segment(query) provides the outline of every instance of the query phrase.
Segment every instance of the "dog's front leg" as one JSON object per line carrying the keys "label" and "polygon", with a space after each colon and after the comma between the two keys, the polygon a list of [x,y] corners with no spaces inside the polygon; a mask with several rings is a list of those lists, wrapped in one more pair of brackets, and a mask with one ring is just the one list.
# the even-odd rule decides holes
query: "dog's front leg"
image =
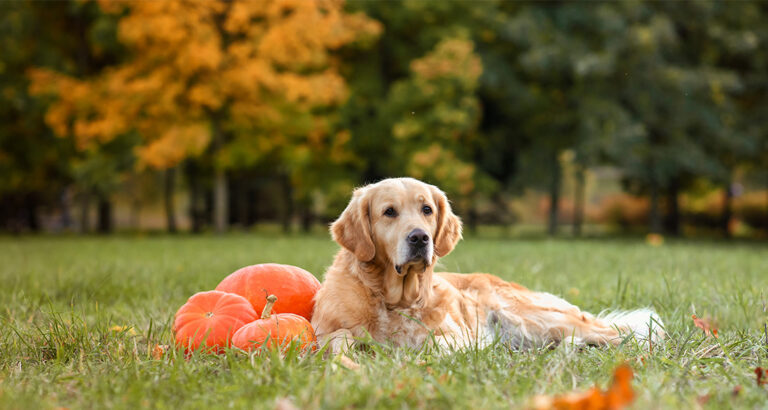
{"label": "dog's front leg", "polygon": [[354,347],[355,343],[354,337],[351,331],[347,329],[339,329],[330,333],[320,336],[319,341],[322,347],[328,344],[328,352],[334,355],[345,352]]}

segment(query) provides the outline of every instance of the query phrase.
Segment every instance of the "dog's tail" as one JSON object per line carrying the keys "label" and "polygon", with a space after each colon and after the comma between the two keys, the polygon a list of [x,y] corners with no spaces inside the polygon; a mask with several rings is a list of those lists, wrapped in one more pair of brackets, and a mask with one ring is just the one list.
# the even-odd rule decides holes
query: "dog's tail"
{"label": "dog's tail", "polygon": [[642,308],[637,310],[601,312],[598,316],[599,319],[618,329],[624,335],[628,335],[632,334],[638,341],[645,341],[649,340],[653,343],[660,341],[665,337],[664,325],[661,319],[655,311],[651,308]]}

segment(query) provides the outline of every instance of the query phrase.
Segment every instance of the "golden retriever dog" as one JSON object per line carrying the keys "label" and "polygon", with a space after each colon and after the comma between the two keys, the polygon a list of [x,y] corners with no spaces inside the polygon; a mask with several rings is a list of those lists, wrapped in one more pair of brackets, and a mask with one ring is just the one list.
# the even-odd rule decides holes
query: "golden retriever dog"
{"label": "golden retriever dog", "polygon": [[619,312],[596,317],[552,294],[531,291],[522,286],[488,274],[465,274],[433,272],[438,259],[450,253],[462,236],[462,222],[452,211],[445,194],[436,187],[411,178],[393,178],[359,188],[342,214],[331,226],[332,237],[342,247],[325,274],[323,286],[317,294],[312,324],[321,343],[330,343],[331,352],[339,352],[352,346],[356,339],[372,338],[376,341],[417,348],[434,341],[439,347],[461,348],[475,344],[483,346],[497,340],[519,347],[544,346],[564,341],[580,345],[617,345],[626,337],[633,336],[642,341],[659,339],[664,335],[659,317],[650,309]]}

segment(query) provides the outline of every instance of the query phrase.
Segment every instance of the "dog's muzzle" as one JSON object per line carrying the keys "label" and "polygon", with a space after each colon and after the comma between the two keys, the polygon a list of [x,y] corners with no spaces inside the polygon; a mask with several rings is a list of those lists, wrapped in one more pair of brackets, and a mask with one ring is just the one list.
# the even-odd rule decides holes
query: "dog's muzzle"
{"label": "dog's muzzle", "polygon": [[429,261],[431,257],[431,238],[423,229],[415,229],[410,232],[406,238],[407,248],[407,254],[403,264],[394,266],[398,274],[402,274],[403,266],[409,264],[423,263],[425,267],[429,265]]}

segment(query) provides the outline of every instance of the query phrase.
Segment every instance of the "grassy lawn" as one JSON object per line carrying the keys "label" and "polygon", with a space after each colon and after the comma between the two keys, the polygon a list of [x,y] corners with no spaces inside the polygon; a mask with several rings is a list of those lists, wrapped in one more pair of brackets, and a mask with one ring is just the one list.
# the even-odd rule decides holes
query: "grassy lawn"
{"label": "grassy lawn", "polygon": [[[638,240],[538,240],[466,239],[441,263],[446,271],[487,271],[533,288],[558,294],[589,311],[652,305],[666,322],[669,338],[650,353],[634,345],[578,351],[566,345],[551,350],[514,352],[501,345],[439,357],[381,346],[351,355],[362,367],[355,372],[321,356],[251,357],[235,352],[218,356],[196,356],[186,361],[174,350],[160,360],[152,359],[152,346],[172,343],[171,324],[173,313],[195,292],[214,288],[225,275],[244,265],[271,261],[299,265],[321,277],[337,247],[325,236],[273,237],[263,234],[218,237],[54,237],[0,238],[0,408],[131,408],[274,407],[277,398],[287,398],[299,408],[386,407],[430,407],[493,408],[524,407],[533,394],[555,394],[609,383],[613,367],[626,361],[635,369],[636,408],[696,407],[708,395],[704,407],[768,408],[768,386],[756,386],[754,368],[768,366],[768,346],[763,326],[768,322],[768,247],[764,244],[674,241],[654,248]],[[707,337],[692,324],[691,315],[716,318],[720,339]]]}

